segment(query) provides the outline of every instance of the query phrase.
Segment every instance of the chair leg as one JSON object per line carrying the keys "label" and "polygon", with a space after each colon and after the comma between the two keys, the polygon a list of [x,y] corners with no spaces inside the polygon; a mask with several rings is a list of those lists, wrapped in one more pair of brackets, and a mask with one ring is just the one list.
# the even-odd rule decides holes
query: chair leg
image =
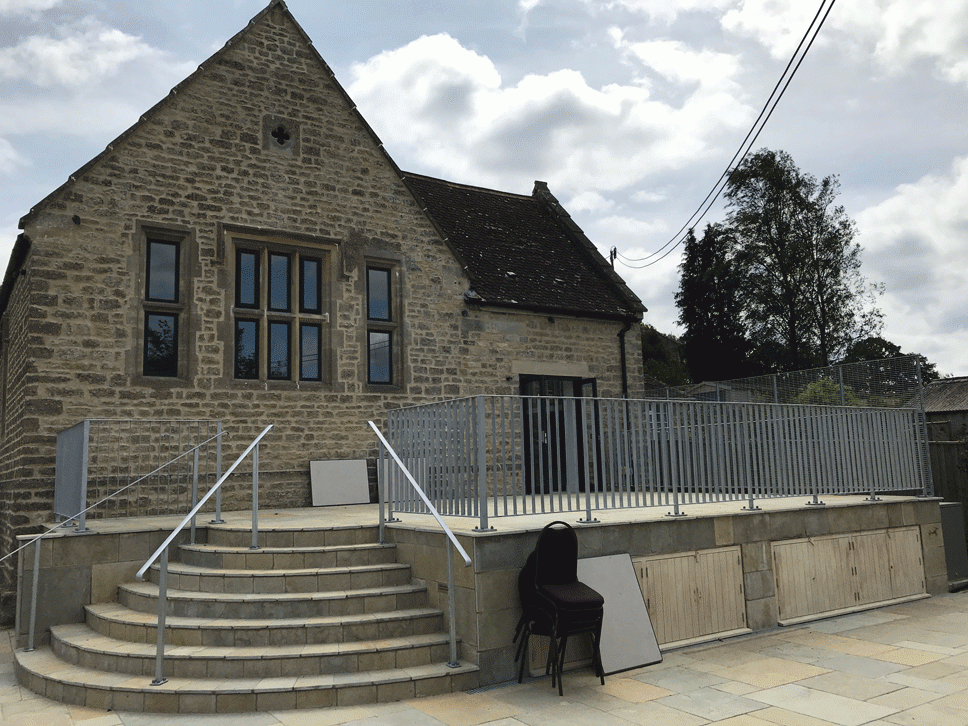
{"label": "chair leg", "polygon": [[519,648],[520,659],[518,677],[518,684],[522,683],[525,664],[528,659],[528,646],[531,634],[530,632],[530,628],[525,628],[522,642]]}
{"label": "chair leg", "polygon": [[605,676],[601,656],[600,646],[601,640],[601,623],[591,634],[593,649],[593,663],[596,673],[600,678],[601,684],[605,685]]}
{"label": "chair leg", "polygon": [[563,696],[563,671],[568,635],[566,632],[561,638],[560,649],[557,662],[558,686],[559,696]]}

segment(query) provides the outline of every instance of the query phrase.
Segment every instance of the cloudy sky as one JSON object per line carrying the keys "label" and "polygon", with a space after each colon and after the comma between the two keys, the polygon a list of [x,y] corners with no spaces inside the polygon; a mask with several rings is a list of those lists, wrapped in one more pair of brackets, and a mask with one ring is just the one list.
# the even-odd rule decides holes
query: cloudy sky
{"label": "cloudy sky", "polygon": [[[604,254],[614,245],[626,260],[650,256],[673,238],[723,172],[769,95],[821,0],[290,0],[287,4],[402,169],[528,195],[536,178],[545,181]],[[840,0],[756,145],[788,151],[801,169],[818,177],[839,175],[845,211],[857,222],[866,277],[887,287],[879,303],[886,317],[884,336],[909,352],[924,353],[944,374],[968,375],[968,17],[963,0]],[[131,124],[262,9],[268,0],[0,0],[0,256],[6,261],[21,216]],[[654,264],[616,267],[649,308],[646,320],[664,332],[678,333],[673,295],[678,283],[679,249]],[[724,209],[715,206],[702,223],[721,220]]]}

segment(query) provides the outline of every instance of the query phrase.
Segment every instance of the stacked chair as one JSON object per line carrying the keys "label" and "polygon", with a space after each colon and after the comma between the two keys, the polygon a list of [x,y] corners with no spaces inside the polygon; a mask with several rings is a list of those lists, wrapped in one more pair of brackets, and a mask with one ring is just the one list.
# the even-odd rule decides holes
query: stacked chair
{"label": "stacked chair", "polygon": [[590,635],[592,647],[592,665],[604,686],[604,674],[601,660],[600,645],[604,606],[604,598],[596,591],[577,579],[578,543],[577,536],[571,526],[560,520],[545,526],[539,535],[536,547],[528,557],[518,579],[519,592],[523,612],[516,629],[514,639],[521,638],[515,660],[520,661],[518,683],[522,681],[528,654],[528,644],[532,634],[550,638],[546,674],[552,674],[552,688],[557,683],[559,695],[563,695],[562,678],[567,642],[570,636],[585,633]]}

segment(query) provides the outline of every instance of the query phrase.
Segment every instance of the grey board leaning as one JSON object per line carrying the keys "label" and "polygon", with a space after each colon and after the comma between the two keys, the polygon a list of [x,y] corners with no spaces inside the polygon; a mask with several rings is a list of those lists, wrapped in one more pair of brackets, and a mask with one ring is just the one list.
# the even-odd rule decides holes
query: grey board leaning
{"label": "grey board leaning", "polygon": [[662,658],[651,621],[635,574],[630,555],[626,553],[578,560],[578,579],[601,594],[605,599],[601,649],[603,668],[606,674],[610,674],[660,662]]}

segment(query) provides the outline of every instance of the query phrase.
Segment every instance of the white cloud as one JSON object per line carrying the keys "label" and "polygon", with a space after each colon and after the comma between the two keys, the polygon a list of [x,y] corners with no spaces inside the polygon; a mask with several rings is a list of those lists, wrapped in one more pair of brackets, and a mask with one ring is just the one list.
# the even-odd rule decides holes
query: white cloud
{"label": "white cloud", "polygon": [[133,60],[156,55],[156,51],[140,38],[103,25],[97,21],[87,20],[77,25],[60,29],[58,37],[30,36],[13,47],[0,49],[0,75],[12,80],[25,80],[42,87],[57,85],[73,87],[92,83],[115,74],[122,65]]}
{"label": "white cloud", "polygon": [[19,168],[29,165],[29,161],[23,156],[5,139],[0,136],[0,175],[9,175]]}
{"label": "white cloud", "polygon": [[[715,87],[690,83],[681,101],[667,102],[651,98],[649,90],[639,85],[590,86],[580,72],[564,69],[541,75],[527,75],[513,85],[506,84],[490,59],[461,46],[456,39],[444,34],[420,38],[397,50],[387,51],[352,67],[348,91],[398,160],[412,158],[434,173],[474,183],[513,188],[537,178],[548,179],[552,189],[567,194],[590,190],[598,192],[624,188],[661,171],[681,168],[711,152],[722,135],[748,124],[752,110],[742,104],[735,89],[721,83]],[[687,48],[675,48],[682,58],[693,58]]]}
{"label": "white cloud", "polygon": [[643,190],[634,193],[632,197],[634,202],[648,204],[653,204],[664,201],[668,198],[668,194],[664,192],[648,190]]}
{"label": "white cloud", "polygon": [[706,50],[694,50],[681,41],[667,40],[654,40],[642,42],[627,42],[620,30],[613,28],[610,33],[617,48],[633,56],[643,65],[668,80],[680,83],[696,83],[710,87],[727,87],[730,91],[737,88],[734,80],[740,69],[738,57],[727,54]]}
{"label": "white cloud", "polygon": [[583,212],[587,212],[602,213],[610,210],[616,205],[613,201],[606,199],[601,195],[596,192],[586,190],[580,193],[571,199],[566,206],[572,213]]}
{"label": "white cloud", "polygon": [[913,183],[899,186],[890,198],[861,212],[857,219],[865,249],[865,272],[869,277],[887,282],[882,306],[886,315],[885,337],[900,345],[905,351],[918,352],[939,363],[944,373],[966,374],[964,352],[968,347],[968,318],[965,313],[965,302],[968,298],[968,211],[963,203],[968,196],[968,155],[955,160],[949,173],[928,175]]}
{"label": "white cloud", "polygon": [[[832,36],[838,35],[838,43],[854,46],[862,55],[871,56],[884,68],[897,73],[921,59],[931,60],[941,75],[950,81],[968,83],[968,15],[962,0],[933,0],[929,2],[911,2],[907,0],[856,0],[850,3],[842,3],[833,8],[818,38],[818,44],[830,43]],[[754,38],[766,47],[775,58],[786,58],[790,56],[816,12],[815,5],[797,0],[741,0],[737,6],[727,11],[721,19],[722,26],[727,31]]]}
{"label": "white cloud", "polygon": [[586,4],[595,8],[612,8],[619,7],[631,12],[644,14],[653,19],[670,24],[676,20],[680,14],[688,12],[717,10],[733,4],[736,0],[585,0]]}
{"label": "white cloud", "polygon": [[0,0],[0,16],[5,16],[38,12],[48,10],[60,4],[61,0]]}

